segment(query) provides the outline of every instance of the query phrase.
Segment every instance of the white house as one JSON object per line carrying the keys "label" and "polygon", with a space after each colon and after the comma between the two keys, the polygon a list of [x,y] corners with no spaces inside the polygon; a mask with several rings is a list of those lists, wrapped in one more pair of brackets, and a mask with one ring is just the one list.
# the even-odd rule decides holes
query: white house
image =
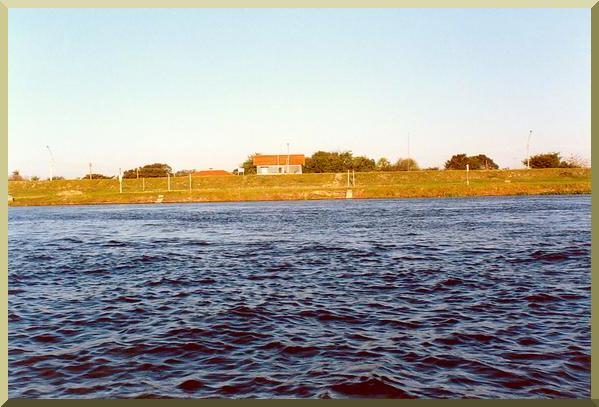
{"label": "white house", "polygon": [[297,174],[302,174],[302,167],[305,163],[305,156],[302,154],[290,154],[288,155],[255,155],[253,159],[253,163],[256,167],[258,176],[259,175]]}

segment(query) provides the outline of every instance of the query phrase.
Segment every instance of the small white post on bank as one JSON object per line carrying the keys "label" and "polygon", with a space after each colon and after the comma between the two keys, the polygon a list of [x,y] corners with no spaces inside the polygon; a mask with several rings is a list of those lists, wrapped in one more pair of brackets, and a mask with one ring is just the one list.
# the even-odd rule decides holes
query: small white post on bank
{"label": "small white post on bank", "polygon": [[469,184],[469,164],[466,164],[466,183],[468,187]]}
{"label": "small white post on bank", "polygon": [[119,177],[118,175],[119,183],[119,193],[122,193],[123,189],[122,191],[122,184],[123,178],[121,168],[119,168]]}

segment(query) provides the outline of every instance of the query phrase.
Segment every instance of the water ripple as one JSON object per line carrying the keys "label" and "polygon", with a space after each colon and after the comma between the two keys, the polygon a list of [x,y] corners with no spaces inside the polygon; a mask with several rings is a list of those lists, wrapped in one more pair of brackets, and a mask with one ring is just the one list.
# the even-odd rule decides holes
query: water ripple
{"label": "water ripple", "polygon": [[9,208],[9,396],[33,398],[295,397],[326,398],[590,398],[590,196],[546,196],[460,199],[436,199],[123,206]]}

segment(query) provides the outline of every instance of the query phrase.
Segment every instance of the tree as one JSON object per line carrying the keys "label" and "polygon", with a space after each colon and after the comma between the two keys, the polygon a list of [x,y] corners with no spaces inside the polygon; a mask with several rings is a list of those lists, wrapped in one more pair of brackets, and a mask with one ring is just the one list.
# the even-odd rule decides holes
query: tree
{"label": "tree", "polygon": [[445,169],[450,170],[464,170],[466,169],[466,165],[469,164],[468,158],[467,155],[462,153],[463,154],[457,154],[452,156],[445,164]]}
{"label": "tree", "polygon": [[[530,168],[556,168],[560,167],[561,161],[560,154],[557,152],[553,152],[551,153],[547,153],[535,155],[530,157]],[[524,165],[527,165],[529,159],[525,159],[522,161]]]}
{"label": "tree", "polygon": [[131,169],[124,172],[123,178],[137,178],[137,176],[145,178],[165,177],[168,175],[172,175],[172,169],[169,165],[161,163],[155,163],[153,164],[146,165],[137,169]]}
{"label": "tree", "polygon": [[484,154],[480,154],[475,156],[468,156],[464,153],[453,155],[445,164],[445,169],[452,170],[465,170],[468,164],[470,170],[491,169],[498,169],[499,167],[492,159]]}
{"label": "tree", "polygon": [[374,161],[363,156],[354,158],[351,151],[337,152],[316,151],[311,157],[307,158],[304,167],[304,172],[309,173],[332,173],[345,172],[352,169],[359,171],[363,170],[370,171],[374,169],[375,165]]}
{"label": "tree", "polygon": [[18,170],[14,170],[10,176],[8,178],[9,181],[23,181],[24,179],[24,177],[20,175],[20,171]]}
{"label": "tree", "polygon": [[391,165],[390,161],[386,158],[385,157],[381,157],[378,161],[377,159],[376,168],[379,171],[390,171],[392,166]]}
{"label": "tree", "polygon": [[492,170],[500,168],[491,158],[483,154],[478,154],[480,155],[468,157],[469,163],[469,168],[475,170],[483,169],[488,170]]}
{"label": "tree", "polygon": [[339,157],[339,153],[333,153],[322,151],[316,151],[311,157],[307,158],[304,167],[304,172],[309,173],[326,173],[337,172],[344,171],[340,169],[342,165]]}
{"label": "tree", "polygon": [[261,154],[259,153],[256,153],[249,155],[246,160],[242,163],[240,164],[240,168],[244,168],[244,174],[248,175],[249,174],[256,174],[257,172],[256,166],[253,164],[253,160],[255,156]]}
{"label": "tree", "polygon": [[[353,165],[354,165],[353,153],[350,151],[343,151],[345,152],[335,153],[338,158],[336,165],[333,172],[345,172],[348,170],[354,169]],[[374,160],[373,163],[374,165]]]}
{"label": "tree", "polygon": [[419,170],[419,167],[415,160],[411,158],[404,158],[406,159],[399,158],[394,165],[393,168],[396,171],[402,171]]}
{"label": "tree", "polygon": [[318,173],[337,172],[338,161],[338,153],[331,153],[323,151],[317,151],[310,157],[306,159],[304,167],[304,172],[309,173]]}
{"label": "tree", "polygon": [[[559,152],[553,152],[549,153],[539,154],[530,157],[530,168],[582,168],[588,166],[587,162],[577,155],[571,155],[566,159],[562,160]],[[524,159],[523,164],[527,166],[528,160]]]}
{"label": "tree", "polygon": [[31,176],[30,180],[33,181],[39,181],[40,178],[37,176]]}
{"label": "tree", "polygon": [[358,172],[370,172],[375,170],[376,165],[374,160],[364,156],[356,156],[358,157],[353,157],[351,166],[354,171]]}

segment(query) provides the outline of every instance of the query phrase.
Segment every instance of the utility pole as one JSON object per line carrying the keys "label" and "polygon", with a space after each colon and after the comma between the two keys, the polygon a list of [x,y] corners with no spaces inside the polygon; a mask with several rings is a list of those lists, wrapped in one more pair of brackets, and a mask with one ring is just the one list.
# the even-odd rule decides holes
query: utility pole
{"label": "utility pole", "polygon": [[92,164],[90,161],[89,166],[89,177],[91,181],[92,178]]}
{"label": "utility pole", "polygon": [[54,166],[55,161],[51,150],[49,146],[47,144],[47,150],[49,151],[50,157],[50,181],[52,181],[53,180]]}
{"label": "utility pole", "polygon": [[530,141],[532,134],[533,130],[531,129],[529,132],[527,143],[527,169],[530,169]]}
{"label": "utility pole", "polygon": [[139,167],[137,167],[136,170],[136,178],[139,179]]}

